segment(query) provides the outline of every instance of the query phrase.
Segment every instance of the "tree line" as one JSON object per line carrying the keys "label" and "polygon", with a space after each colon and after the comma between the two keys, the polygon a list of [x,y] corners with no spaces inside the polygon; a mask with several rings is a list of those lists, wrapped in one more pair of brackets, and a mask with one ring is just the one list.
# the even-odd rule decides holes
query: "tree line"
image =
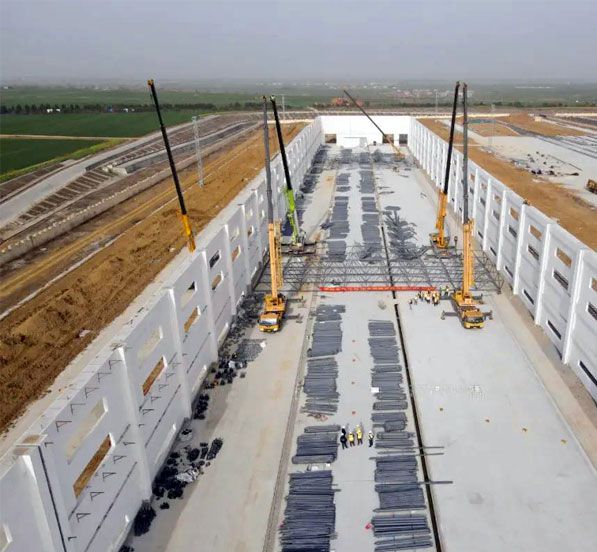
{"label": "tree line", "polygon": [[[19,115],[40,114],[69,113],[122,113],[155,111],[153,104],[138,104],[134,105],[120,104],[107,105],[103,104],[58,104],[42,103],[40,104],[30,104],[0,105],[0,114],[15,114]],[[237,102],[219,105],[211,103],[187,103],[183,104],[161,103],[161,108],[168,111],[194,110],[203,112],[218,111],[255,110],[262,109],[261,102]],[[286,107],[290,109],[295,109],[291,106]]]}

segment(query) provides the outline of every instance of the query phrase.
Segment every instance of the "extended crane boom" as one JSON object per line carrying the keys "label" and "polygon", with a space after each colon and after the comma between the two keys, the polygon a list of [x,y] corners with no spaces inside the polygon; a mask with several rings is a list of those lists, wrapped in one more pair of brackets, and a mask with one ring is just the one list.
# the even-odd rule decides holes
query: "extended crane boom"
{"label": "extended crane boom", "polygon": [[439,194],[438,209],[436,221],[436,226],[437,232],[430,236],[432,244],[439,248],[444,249],[449,246],[449,237],[446,236],[445,229],[445,220],[447,211],[449,180],[451,172],[451,163],[453,148],[455,128],[457,107],[460,84],[458,80],[455,85],[453,106],[450,131],[448,146],[444,184],[443,188]]}
{"label": "extended crane boom", "polygon": [[283,278],[281,248],[281,233],[280,222],[274,219],[272,197],[272,188],[270,162],[269,135],[267,116],[267,100],[264,95],[263,99],[264,139],[266,179],[267,188],[268,236],[271,283],[271,292],[265,295],[264,302],[264,309],[259,318],[258,327],[262,332],[278,332],[281,328],[282,320],[286,310],[286,297],[279,292],[283,284]]}
{"label": "extended crane boom", "polygon": [[155,86],[153,78],[147,81],[154,102],[167,155],[180,206],[181,218],[185,235],[186,235],[188,248],[191,252],[195,250],[195,243],[193,233],[190,225],[182,191],[178,177],[167,133],[162,117]]}
{"label": "extended crane boom", "polygon": [[389,139],[389,138],[378,125],[365,110],[345,89],[344,93],[353,103],[369,120],[382,135],[382,142],[390,144],[398,158],[402,158],[403,156],[398,147],[394,143],[394,141]]}
{"label": "extended crane boom", "polygon": [[281,126],[278,113],[275,97],[272,95],[270,99],[275,119],[277,135],[280,150],[282,159],[286,182],[285,195],[288,206],[288,212],[287,217],[292,229],[292,245],[298,245],[305,241],[300,234],[300,228],[296,206],[294,192],[291,181],[289,168],[286,153]]}
{"label": "extended crane boom", "polygon": [[463,174],[462,178],[463,192],[463,269],[462,288],[454,291],[452,298],[455,308],[463,326],[468,329],[475,328],[483,328],[486,315],[491,317],[491,313],[486,314],[480,311],[476,301],[471,292],[471,288],[474,284],[474,259],[472,239],[474,220],[469,217],[469,211],[468,196],[469,192],[468,171],[468,124],[467,101],[467,84],[462,82],[463,126],[463,164],[462,168]]}

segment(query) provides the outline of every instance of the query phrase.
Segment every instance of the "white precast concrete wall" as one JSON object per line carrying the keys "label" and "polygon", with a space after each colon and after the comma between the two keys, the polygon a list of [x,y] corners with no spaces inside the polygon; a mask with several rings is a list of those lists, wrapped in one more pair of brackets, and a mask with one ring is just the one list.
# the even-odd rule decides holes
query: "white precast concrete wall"
{"label": "white precast concrete wall", "polygon": [[[540,326],[556,348],[562,359],[578,376],[594,399],[597,400],[597,253],[586,246],[548,217],[527,203],[509,188],[469,159],[469,215],[475,219],[475,237],[530,312],[536,324]],[[437,187],[442,186],[447,154],[447,143],[413,117],[409,137],[409,146],[420,165],[428,174]],[[462,188],[462,153],[454,149],[453,166],[449,181],[449,199],[452,210],[461,218],[463,213]]]}
{"label": "white precast concrete wall", "polygon": [[[7,543],[1,552],[64,551],[74,552],[119,550],[142,501],[150,498],[152,481],[160,469],[183,422],[190,415],[192,401],[212,362],[217,360],[219,342],[225,338],[240,301],[253,282],[267,248],[266,176],[263,170],[197,237],[198,250],[192,254],[183,250],[123,315],[97,338],[99,353],[87,364],[76,358],[72,366],[78,375],[0,462],[0,544]],[[323,138],[320,119],[304,129],[288,146],[287,151],[293,181],[300,184]],[[274,200],[280,217],[286,213],[283,169],[279,155],[272,163]],[[83,486],[79,478],[94,455],[99,463]],[[96,455],[102,444],[109,446],[106,455]]]}
{"label": "white precast concrete wall", "polygon": [[[335,134],[337,139],[337,144],[346,147],[356,147],[370,145],[374,142],[381,144],[383,139],[382,135],[371,122],[364,116],[322,116],[321,119],[324,131],[324,134]],[[398,144],[400,134],[408,135],[410,128],[410,117],[406,116],[373,116],[372,118],[386,135],[393,135],[395,144]]]}

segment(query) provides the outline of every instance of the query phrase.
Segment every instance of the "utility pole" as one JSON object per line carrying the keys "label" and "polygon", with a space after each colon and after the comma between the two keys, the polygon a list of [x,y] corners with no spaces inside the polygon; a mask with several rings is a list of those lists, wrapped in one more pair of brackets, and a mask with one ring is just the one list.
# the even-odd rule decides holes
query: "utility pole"
{"label": "utility pole", "polygon": [[195,142],[196,156],[197,160],[198,182],[199,186],[202,187],[204,186],[204,175],[202,161],[198,123],[198,117],[194,116],[192,118],[193,123],[193,127]]}
{"label": "utility pole", "polygon": [[488,141],[489,143],[489,149],[493,151],[493,138],[495,134],[495,104],[492,103],[490,107],[491,107],[492,118],[491,127],[491,131],[490,136]]}
{"label": "utility pole", "polygon": [[156,110],[162,135],[176,190],[177,195],[179,202],[181,218],[185,235],[187,239],[187,244],[189,251],[193,252],[195,249],[195,243],[193,233],[190,225],[182,191],[178,177],[174,160],[165,126],[163,122],[153,78],[147,81]]}

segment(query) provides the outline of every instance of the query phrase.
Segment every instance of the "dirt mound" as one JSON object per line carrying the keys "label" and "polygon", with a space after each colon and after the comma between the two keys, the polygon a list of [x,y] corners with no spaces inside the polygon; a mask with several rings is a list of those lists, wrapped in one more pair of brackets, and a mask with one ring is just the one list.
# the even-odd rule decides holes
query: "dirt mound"
{"label": "dirt mound", "polygon": [[[130,228],[115,242],[0,321],[0,431],[4,430],[31,402],[44,393],[61,372],[93,339],[100,331],[120,314],[176,255],[185,244],[176,204],[172,203],[160,211],[150,213],[174,197],[173,185],[170,179],[150,191],[159,204],[147,202],[146,212],[135,210],[129,223],[142,221]],[[207,177],[203,188],[196,186],[196,171],[187,171],[181,178],[183,187],[190,186],[185,195],[193,230],[198,232],[231,201],[262,168],[264,155],[261,131],[257,131],[241,144],[204,165]],[[296,135],[304,125],[298,124],[284,127],[287,142]],[[270,145],[273,155],[277,150],[274,131],[270,129]],[[26,267],[26,271],[40,271],[39,266],[32,264]],[[84,337],[78,337],[83,330],[90,330]]]}
{"label": "dirt mound", "polygon": [[[593,249],[597,248],[597,218],[595,209],[561,185],[554,184],[515,166],[483,150],[472,140],[470,145],[477,146],[469,148],[469,155],[471,159],[547,216],[558,219],[559,224],[580,240]],[[422,123],[447,141],[449,133],[447,127],[437,120],[427,119],[420,119]],[[457,132],[456,139],[457,143],[462,143],[462,135]],[[455,146],[461,151],[463,147]]]}

